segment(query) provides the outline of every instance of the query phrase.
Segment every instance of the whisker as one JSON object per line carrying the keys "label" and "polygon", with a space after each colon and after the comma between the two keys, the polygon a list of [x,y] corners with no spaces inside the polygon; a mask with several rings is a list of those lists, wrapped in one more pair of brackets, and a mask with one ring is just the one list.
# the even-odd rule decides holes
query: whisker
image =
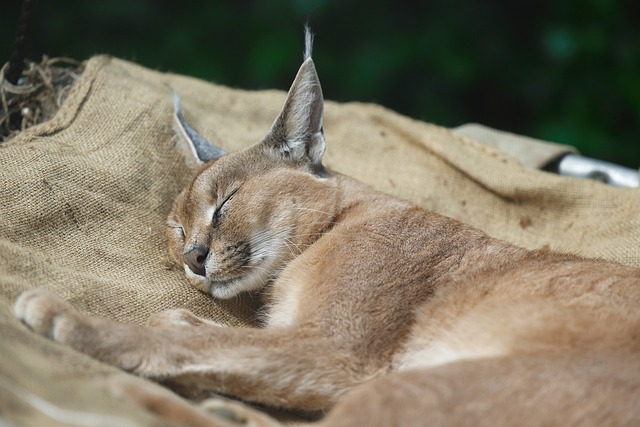
{"label": "whisker", "polygon": [[[300,247],[290,240],[289,239],[285,239],[283,242],[290,252],[290,254],[295,255],[302,253],[303,251]],[[291,245],[292,246],[296,248],[297,252],[295,252],[291,249]]]}
{"label": "whisker", "polygon": [[320,213],[332,216],[335,214],[333,213],[332,213],[316,209],[299,206],[294,206],[294,209],[307,211]]}

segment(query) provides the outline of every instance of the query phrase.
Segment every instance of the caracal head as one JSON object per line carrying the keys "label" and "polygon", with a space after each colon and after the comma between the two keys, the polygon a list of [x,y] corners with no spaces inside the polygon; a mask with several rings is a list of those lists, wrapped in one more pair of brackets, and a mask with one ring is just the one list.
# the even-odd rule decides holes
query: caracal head
{"label": "caracal head", "polygon": [[184,122],[176,101],[176,117],[179,130],[188,146],[185,151],[190,158],[187,163],[198,164],[194,178],[179,195],[168,218],[167,233],[172,258],[183,266],[190,283],[196,288],[217,298],[230,298],[242,292],[258,290],[277,276],[287,263],[301,251],[331,223],[335,214],[332,209],[335,192],[329,174],[322,164],[325,142],[322,126],[323,116],[323,96],[311,54],[307,55],[290,89],[283,108],[267,135],[256,144],[242,151],[226,154],[209,144]]}

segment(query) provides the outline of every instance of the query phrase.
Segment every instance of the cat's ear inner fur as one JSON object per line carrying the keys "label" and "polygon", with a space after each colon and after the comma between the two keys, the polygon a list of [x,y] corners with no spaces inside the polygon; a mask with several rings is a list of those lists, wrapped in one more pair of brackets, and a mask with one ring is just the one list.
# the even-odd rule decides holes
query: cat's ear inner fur
{"label": "cat's ear inner fur", "polygon": [[179,96],[173,91],[174,115],[174,129],[179,139],[179,147],[183,153],[186,163],[191,167],[195,167],[226,154],[222,150],[214,145],[201,135],[187,123],[183,116]]}
{"label": "cat's ear inner fur", "polygon": [[323,127],[323,113],[324,101],[321,87],[314,63],[311,57],[313,38],[308,25],[305,29],[305,45],[304,60],[290,88],[283,108],[273,125],[270,131],[261,143],[266,154],[279,160],[289,161],[299,163],[306,163],[313,167],[320,167],[323,154],[325,150],[325,141]]}

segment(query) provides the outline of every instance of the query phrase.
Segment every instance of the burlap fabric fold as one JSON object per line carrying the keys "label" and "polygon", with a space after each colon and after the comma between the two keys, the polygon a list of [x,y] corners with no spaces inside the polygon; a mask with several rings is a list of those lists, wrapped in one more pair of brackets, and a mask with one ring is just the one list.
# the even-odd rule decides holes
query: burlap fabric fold
{"label": "burlap fabric fold", "polygon": [[565,154],[578,152],[574,147],[562,144],[550,143],[545,141],[498,130],[480,124],[470,123],[452,129],[454,133],[467,137],[491,146],[501,151],[518,160],[521,164],[534,168],[541,169]]}
{"label": "burlap fabric fold", "polygon": [[[220,303],[188,287],[181,270],[169,267],[164,240],[164,222],[174,197],[191,175],[175,145],[171,120],[172,113],[171,90],[180,94],[186,117],[196,129],[229,152],[254,143],[267,131],[285,99],[282,91],[251,92],[219,86],[183,76],[159,73],[114,58],[96,57],[89,60],[84,73],[53,120],[26,130],[0,148],[0,412],[5,419],[17,425],[87,425],[159,425],[153,416],[104,392],[96,383],[119,371],[32,333],[13,318],[11,303],[20,292],[33,287],[47,287],[73,303],[81,312],[142,324],[152,312],[180,306],[230,325],[249,326],[256,308],[249,297]],[[490,234],[528,248],[546,247],[640,266],[640,190],[615,189],[600,183],[560,177],[528,168],[511,156],[443,128],[412,120],[375,105],[327,103],[325,113],[327,144],[325,165],[425,207],[479,227]]]}

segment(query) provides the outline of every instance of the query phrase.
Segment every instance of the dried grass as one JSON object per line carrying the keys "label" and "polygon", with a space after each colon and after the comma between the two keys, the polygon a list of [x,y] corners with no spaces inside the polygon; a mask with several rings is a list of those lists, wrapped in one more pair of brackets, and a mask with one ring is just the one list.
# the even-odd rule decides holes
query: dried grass
{"label": "dried grass", "polygon": [[12,84],[5,79],[5,74],[8,64],[4,65],[0,71],[0,142],[5,142],[26,128],[47,121],[53,117],[66,98],[69,90],[73,84],[80,76],[84,68],[84,63],[68,58],[61,57],[51,58],[44,56],[39,63],[28,61],[17,85]]}

